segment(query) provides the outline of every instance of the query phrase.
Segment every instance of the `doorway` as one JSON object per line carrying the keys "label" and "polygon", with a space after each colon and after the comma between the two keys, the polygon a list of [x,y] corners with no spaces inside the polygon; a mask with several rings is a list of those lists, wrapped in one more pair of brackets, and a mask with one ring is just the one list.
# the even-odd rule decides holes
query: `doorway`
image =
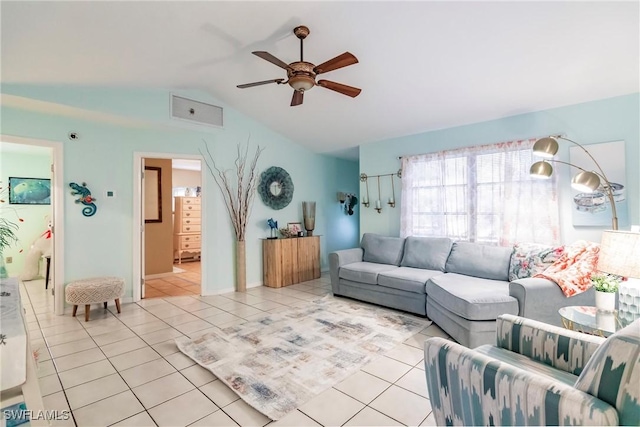
{"label": "doorway", "polygon": [[201,243],[204,239],[204,223],[203,162],[200,156],[160,153],[136,153],[134,159],[134,173],[136,177],[134,189],[134,213],[135,223],[139,229],[140,239],[134,239],[134,253],[139,254],[138,260],[134,266],[134,281],[139,279],[140,287],[134,287],[134,302],[144,298],[192,295],[201,295],[204,281],[204,273],[201,263],[203,249]]}
{"label": "doorway", "polygon": [[[2,217],[10,221],[15,215],[19,241],[15,248],[15,255],[9,251],[3,255],[11,260],[9,269],[10,275],[23,277],[25,286],[41,286],[46,301],[52,300],[55,315],[64,315],[64,290],[63,277],[64,256],[63,243],[64,239],[63,210],[63,180],[62,175],[63,149],[61,143],[43,140],[2,135],[0,149],[2,153],[2,186],[7,195],[3,194]],[[9,180],[13,181],[14,189],[32,187],[29,192],[31,198],[37,197],[37,200],[25,200],[15,193],[9,194]]]}

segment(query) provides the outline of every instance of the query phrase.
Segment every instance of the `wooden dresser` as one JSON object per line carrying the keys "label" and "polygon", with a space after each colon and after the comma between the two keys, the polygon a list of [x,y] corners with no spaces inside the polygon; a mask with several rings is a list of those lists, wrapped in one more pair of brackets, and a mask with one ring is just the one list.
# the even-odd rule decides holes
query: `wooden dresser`
{"label": "wooden dresser", "polygon": [[265,286],[277,288],[315,279],[320,278],[320,236],[315,236],[279,239],[263,239],[263,267],[264,273],[263,282]]}
{"label": "wooden dresser", "polygon": [[175,197],[174,228],[174,258],[178,258],[178,263],[181,263],[183,253],[187,252],[199,255],[201,250],[201,198],[197,197]]}

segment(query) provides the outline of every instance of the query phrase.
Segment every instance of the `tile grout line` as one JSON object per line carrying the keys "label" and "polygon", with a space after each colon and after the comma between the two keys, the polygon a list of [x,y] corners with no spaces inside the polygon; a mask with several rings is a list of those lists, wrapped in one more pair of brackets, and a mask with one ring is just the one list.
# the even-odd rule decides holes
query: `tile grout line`
{"label": "tile grout line", "polygon": [[[89,334],[89,337],[105,357],[105,360],[107,360],[128,388],[128,389],[136,398],[144,409],[145,410],[131,416],[137,415],[143,412],[147,412],[150,418],[157,424],[155,420],[149,411],[149,410],[154,408],[176,398],[197,389],[204,396],[219,409],[224,411],[222,407],[220,407],[204,393],[200,389],[199,387],[194,384],[191,380],[184,375],[181,370],[172,365],[167,361],[175,370],[175,372],[159,377],[140,385],[148,384],[148,383],[175,373],[180,373],[180,375],[192,385],[194,386],[194,388],[178,395],[174,396],[167,400],[159,403],[151,408],[146,408],[142,403],[138,397],[133,390],[122,376],[121,372],[114,366],[110,359],[103,350],[99,344],[95,341],[94,336]],[[154,351],[160,356],[160,358],[166,361],[166,358],[162,355],[147,342],[142,337],[141,335],[147,335],[145,334],[139,334],[131,329],[132,328],[122,322],[122,320],[109,310],[111,317],[116,318],[120,322],[136,336],[144,341],[147,347],[151,348]],[[74,409],[77,410],[85,407],[99,402],[125,392],[128,390],[126,390],[115,394],[95,401]],[[159,318],[152,313],[145,309],[144,307],[140,306],[136,303],[136,305],[142,309],[147,313],[155,317],[159,320],[166,324],[169,328],[167,329],[176,329],[171,325],[167,324],[163,319]],[[66,400],[71,412],[73,415],[73,410],[71,410],[70,404],[67,397],[66,392],[67,389],[62,386],[62,391],[64,392]],[[112,356],[113,357],[119,356],[125,354],[135,351],[140,349],[132,350],[131,351],[122,353]],[[123,341],[130,338],[124,338],[124,339],[112,342],[104,345],[108,345]],[[52,361],[57,374],[59,374],[55,363],[52,356]],[[83,330],[87,331],[88,330],[85,325],[81,323]],[[99,378],[94,379],[93,381],[109,376],[114,374],[110,374]],[[127,417],[120,420],[114,422],[114,424],[121,421],[131,417]],[[75,386],[74,387],[89,383],[92,381],[87,381],[89,382],[82,383]],[[92,363],[86,363],[88,364],[81,365],[75,368],[85,366]],[[132,368],[145,364],[144,363],[137,365],[130,367]],[[229,418],[233,419],[230,415],[225,412],[225,413]],[[167,301],[166,302],[171,304],[179,308],[180,307]],[[175,330],[181,334],[183,334],[182,331]],[[211,324],[212,328],[216,325]],[[96,336],[104,335],[105,334],[100,334]],[[208,414],[204,417],[211,415],[212,414]],[[69,355],[77,353],[77,352],[69,354]],[[145,323],[150,323],[149,321]],[[153,333],[152,331],[148,333]],[[206,302],[202,302],[206,304]],[[187,367],[183,369],[187,369]],[[212,382],[216,380],[210,381]],[[75,416],[74,421],[75,423]]]}
{"label": "tile grout line", "polygon": [[[194,295],[190,295],[170,296],[158,298],[162,301],[158,304],[153,304],[146,307],[135,303],[137,311],[138,309],[146,315],[150,315],[156,319],[139,323],[142,325],[160,320],[168,327],[164,330],[175,329],[180,335],[184,335],[190,337],[198,333],[200,330],[184,333],[175,327],[181,324],[173,325],[166,322],[166,319],[182,315],[182,314],[163,318],[158,317],[152,312],[147,309],[165,303],[166,303],[185,312],[183,314],[191,314],[190,310],[186,310],[182,307],[190,305],[189,303],[182,303],[183,301],[192,299],[194,303],[197,302],[206,306],[219,309],[222,313],[226,313],[237,317],[241,320],[240,324],[252,321],[245,318],[247,317],[251,317],[259,314],[270,315],[271,311],[270,310],[254,307],[256,305],[270,301],[283,307],[278,307],[275,309],[284,308],[296,308],[295,305],[302,303],[308,303],[315,299],[319,299],[332,292],[329,291],[323,295],[319,295],[312,292],[307,292],[307,290],[317,290],[326,289],[324,282],[318,282],[316,285],[308,289],[291,289],[295,292],[303,292],[314,298],[310,299],[303,299],[299,298],[295,295],[291,295],[287,293],[281,293],[262,291],[264,292],[247,293],[246,295],[256,298],[256,302],[251,303],[246,301],[242,301],[238,299],[230,298],[223,295],[219,295],[223,303],[225,299],[234,303],[230,306],[225,304],[227,308],[221,308],[199,298],[202,296]],[[120,339],[111,343],[105,344],[105,346],[135,337],[141,339],[145,344],[144,348],[150,347],[154,352],[160,356],[160,360],[164,360],[168,362],[165,356],[153,347],[153,345],[160,344],[167,341],[170,341],[171,339],[164,340],[155,344],[151,344],[145,340],[142,336],[143,335],[151,334],[158,331],[154,331],[145,333],[139,333],[130,328],[140,325],[134,325],[130,326],[124,323],[122,319],[114,313],[109,310],[109,316],[103,319],[109,319],[113,317],[119,320],[117,321],[124,326],[123,330],[129,330],[133,335],[133,337]],[[88,333],[91,328],[87,328],[85,324],[79,321],[78,321],[83,328],[81,330],[85,331],[89,337],[106,359],[115,370],[115,371],[123,381],[127,387],[129,391],[131,391],[144,409],[145,410],[127,417],[128,418],[141,414],[143,412],[147,412],[148,416],[152,418],[148,409],[145,408],[132,390],[132,389],[122,376],[121,372],[116,369],[110,359],[96,341],[94,338],[104,334],[95,335],[95,336]],[[212,402],[216,408],[221,411],[231,419],[234,423],[238,423],[234,418],[221,407],[220,407],[208,396],[202,392],[198,386],[188,378],[186,376],[182,371],[190,367],[186,367],[181,370],[178,369],[169,363],[176,371],[180,373],[185,380],[195,388],[175,396],[165,401],[159,403],[150,409],[152,409],[169,401],[192,391],[197,390],[208,398],[206,399]],[[383,379],[373,374],[371,374],[365,371],[361,371],[382,380],[389,385],[371,401],[373,401],[386,391],[393,385],[397,385],[401,389],[419,397],[426,398],[419,394],[398,385],[397,382],[406,376],[408,372],[404,374],[394,383],[390,383]],[[43,334],[42,338],[51,357],[51,361],[54,366],[55,373],[60,381],[59,376],[58,368],[50,349],[49,343]],[[260,312],[243,317],[238,314],[238,308],[249,307],[259,311]],[[365,403],[360,401],[337,389],[335,390],[346,396],[350,397],[355,400],[377,412],[397,421],[392,417],[379,411]],[[389,357],[389,359],[403,364],[410,368],[410,371],[423,362],[420,361],[412,365],[396,359]],[[213,324],[204,318],[196,316],[198,318],[192,321],[204,320],[205,322],[218,329],[222,329],[221,327]],[[41,321],[34,312],[34,316],[40,329],[42,329]],[[285,303],[282,303],[277,300],[282,298],[280,297],[290,298],[289,302]],[[140,385],[148,384],[150,382],[164,377],[171,374],[166,374]],[[61,387],[68,405],[69,403],[66,393],[66,389]],[[316,422],[318,422],[309,416],[301,410],[297,409],[298,411]],[[140,349],[137,349],[112,356],[115,357]],[[210,413],[199,419],[200,420],[193,421],[193,423],[197,422],[202,419],[207,417],[212,414]],[[28,299],[31,306],[31,310],[33,311],[33,304],[31,298]],[[347,422],[363,410],[362,409],[346,421]],[[423,422],[431,415],[430,411],[423,420]],[[107,397],[91,403],[96,403],[107,398]],[[142,365],[145,363],[133,366],[129,369]],[[175,298],[179,298],[181,297],[185,297],[187,298],[178,300]],[[73,341],[68,341],[71,343],[78,341],[77,339]],[[202,385],[210,384],[214,380]],[[201,308],[201,310],[205,310],[208,308]],[[59,345],[67,344],[66,342]],[[87,405],[80,407],[82,408],[89,405]],[[71,355],[78,352],[68,354]],[[79,365],[83,367],[87,365]],[[230,402],[228,406],[234,402]],[[173,298],[177,300],[172,301]],[[418,347],[408,346],[414,348]],[[271,421],[267,424],[273,423]],[[175,303],[179,301],[179,304]],[[40,314],[46,314],[45,312]],[[80,339],[86,339],[85,337]],[[291,306],[293,303],[294,307]],[[190,323],[188,322],[182,322],[185,323]],[[27,293],[30,297],[28,291]],[[423,332],[420,331],[416,333]],[[213,412],[214,414],[217,410]],[[75,417],[74,422],[75,424]]]}

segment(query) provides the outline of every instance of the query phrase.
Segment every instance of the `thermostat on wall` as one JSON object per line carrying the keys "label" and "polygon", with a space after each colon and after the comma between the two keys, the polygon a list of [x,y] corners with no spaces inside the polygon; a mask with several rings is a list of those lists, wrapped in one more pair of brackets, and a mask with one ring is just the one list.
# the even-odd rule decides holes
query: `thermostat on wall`
{"label": "thermostat on wall", "polygon": [[115,198],[116,196],[116,195],[115,191],[111,190],[107,190],[105,193],[106,197],[109,198]]}

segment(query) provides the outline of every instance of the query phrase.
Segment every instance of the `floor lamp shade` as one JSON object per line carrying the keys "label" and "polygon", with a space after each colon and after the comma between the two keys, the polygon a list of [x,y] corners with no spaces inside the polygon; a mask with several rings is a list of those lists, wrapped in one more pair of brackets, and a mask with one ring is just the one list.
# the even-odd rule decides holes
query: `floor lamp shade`
{"label": "floor lamp shade", "polygon": [[630,278],[640,278],[640,233],[627,231],[617,231],[609,230],[603,232],[602,237],[598,262],[598,270],[608,273]]}
{"label": "floor lamp shade", "polygon": [[618,291],[618,298],[619,316],[622,321],[630,322],[640,317],[640,233],[625,231],[603,231],[598,262],[598,270],[628,278],[620,283]]}

